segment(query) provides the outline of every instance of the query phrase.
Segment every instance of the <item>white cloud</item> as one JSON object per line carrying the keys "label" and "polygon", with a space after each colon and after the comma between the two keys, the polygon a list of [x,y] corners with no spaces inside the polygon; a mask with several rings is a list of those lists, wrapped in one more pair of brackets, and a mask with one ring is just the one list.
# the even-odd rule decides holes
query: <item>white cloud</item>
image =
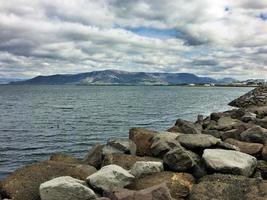
{"label": "white cloud", "polygon": [[[217,77],[228,76],[234,76],[238,78],[260,77],[267,78],[267,62],[266,58],[267,40],[267,21],[261,19],[259,15],[267,13],[267,2],[260,0],[252,1],[248,0],[195,0],[191,1],[185,0],[175,0],[171,1],[159,0],[129,0],[125,1],[113,0],[35,0],[31,1],[21,0],[10,0],[0,2],[0,75],[8,77],[30,77],[42,74],[46,75],[57,73],[75,73],[87,71],[107,69],[116,69],[132,71],[146,71],[189,72]],[[171,30],[176,32],[176,38],[170,37],[164,38],[142,35],[142,31],[145,27],[147,31],[161,29],[160,34],[164,34],[164,30]],[[140,29],[138,33],[133,30]]]}

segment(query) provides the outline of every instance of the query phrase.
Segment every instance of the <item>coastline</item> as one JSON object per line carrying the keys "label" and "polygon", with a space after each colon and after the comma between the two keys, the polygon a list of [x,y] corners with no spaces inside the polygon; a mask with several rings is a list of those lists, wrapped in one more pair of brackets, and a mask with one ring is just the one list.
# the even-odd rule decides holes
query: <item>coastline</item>
{"label": "coastline", "polygon": [[[129,139],[117,138],[112,138],[105,144],[96,145],[86,153],[83,159],[79,159],[72,156],[62,154],[52,155],[49,161],[42,161],[19,169],[2,181],[0,185],[0,193],[2,197],[23,200],[40,199],[44,200],[49,199],[44,191],[49,191],[52,196],[62,187],[58,182],[63,181],[68,187],[66,194],[62,194],[61,199],[64,199],[64,195],[74,195],[74,182],[82,188],[86,185],[86,191],[92,195],[92,199],[100,198],[118,199],[125,194],[129,199],[137,195],[145,195],[151,197],[155,191],[169,199],[208,199],[216,198],[221,199],[233,199],[237,197],[244,200],[247,196],[266,198],[265,189],[267,189],[267,106],[267,94],[265,90],[259,94],[255,91],[250,99],[251,104],[247,105],[247,95],[234,101],[236,106],[240,108],[218,113],[212,113],[206,118],[198,116],[196,122],[178,119],[173,127],[164,132],[159,132],[142,128],[132,128],[129,132]],[[220,189],[216,186],[223,182],[224,193],[220,193]],[[67,176],[78,179],[84,182],[76,181],[70,178],[58,178]],[[248,190],[252,185],[263,189]],[[244,193],[232,193],[239,190],[239,186]],[[171,182],[175,187],[170,186]]]}

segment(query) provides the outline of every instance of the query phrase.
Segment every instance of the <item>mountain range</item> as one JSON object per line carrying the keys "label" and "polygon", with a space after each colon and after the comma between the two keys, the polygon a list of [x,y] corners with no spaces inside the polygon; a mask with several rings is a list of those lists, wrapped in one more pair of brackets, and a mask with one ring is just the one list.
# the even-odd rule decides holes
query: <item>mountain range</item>
{"label": "mountain range", "polygon": [[86,73],[72,74],[60,74],[48,76],[38,76],[34,78],[28,80],[12,82],[9,84],[24,85],[168,85],[191,84],[217,83],[227,83],[235,81],[234,79],[228,78],[218,80],[208,77],[201,77],[194,74],[188,73],[156,73],[136,72],[132,72],[113,70],[106,70],[102,71],[95,71]]}

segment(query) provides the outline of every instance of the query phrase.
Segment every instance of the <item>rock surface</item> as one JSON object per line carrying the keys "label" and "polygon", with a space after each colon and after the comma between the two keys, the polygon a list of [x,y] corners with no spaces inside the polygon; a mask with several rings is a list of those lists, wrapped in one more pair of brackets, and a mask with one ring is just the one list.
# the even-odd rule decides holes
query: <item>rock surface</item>
{"label": "rock surface", "polygon": [[82,164],[82,160],[79,159],[73,156],[59,153],[57,154],[55,154],[50,157],[50,158],[51,161],[55,161],[67,163]]}
{"label": "rock surface", "polygon": [[147,162],[151,161],[162,162],[162,160],[157,158],[145,156],[143,157],[131,155],[116,153],[114,154],[110,154],[106,155],[103,161],[102,166],[111,165],[109,164],[114,164],[119,166],[127,170],[130,170],[134,164],[138,161],[147,161]]}
{"label": "rock surface", "polygon": [[241,133],[241,138],[243,141],[258,143],[267,144],[267,129],[265,129],[259,126],[255,126],[251,128],[250,128],[245,131]]}
{"label": "rock surface", "polygon": [[41,200],[94,200],[96,199],[96,195],[93,190],[92,190],[86,186],[86,182],[81,180],[75,179],[69,176],[65,176],[63,177],[59,177],[46,182],[41,184],[40,187],[40,192]]}
{"label": "rock surface", "polygon": [[229,103],[230,106],[238,107],[243,108],[248,108],[252,106],[256,106],[259,107],[263,106],[267,106],[267,87],[261,86],[263,87],[258,87],[242,96],[236,99]]}
{"label": "rock surface", "polygon": [[247,176],[249,176],[253,173],[255,168],[257,164],[257,159],[254,157],[244,153],[236,151],[231,150],[213,149],[206,149],[204,150],[203,159],[204,159],[207,166],[209,168],[215,171],[225,173],[229,173]]}
{"label": "rock surface", "polygon": [[182,146],[189,149],[200,148],[207,148],[215,145],[219,143],[221,140],[217,138],[210,135],[202,134],[182,134],[184,135],[179,135],[177,139]]}
{"label": "rock surface", "polygon": [[133,166],[130,171],[131,174],[137,178],[138,178],[153,174],[153,173],[160,172],[164,170],[162,162],[155,162],[149,161],[151,162],[141,161],[137,161]]}
{"label": "rock surface", "polygon": [[192,191],[188,200],[242,200],[262,200],[267,199],[267,181],[257,179],[253,178],[247,178],[243,176],[232,175],[219,174],[209,175],[202,178],[198,184],[194,185]]}
{"label": "rock surface", "polygon": [[229,138],[225,140],[225,142],[233,145],[239,147],[240,151],[247,154],[254,155],[260,154],[262,150],[263,146],[262,144],[258,143],[251,143],[239,141],[231,138]]}
{"label": "rock surface", "polygon": [[98,169],[102,168],[101,167],[102,162],[103,158],[102,152],[104,145],[97,144],[91,148],[83,159],[83,163],[93,166]]}
{"label": "rock surface", "polygon": [[109,139],[107,142],[106,146],[104,146],[103,151],[102,149],[104,155],[112,153],[124,153],[134,155],[136,154],[136,146],[134,142],[131,140],[126,138],[124,139]]}
{"label": "rock surface", "polygon": [[176,129],[177,128],[176,132],[178,132],[186,134],[200,134],[202,129],[200,125],[195,124],[192,122],[186,120],[178,119],[175,124]]}
{"label": "rock surface", "polygon": [[166,183],[161,183],[163,184],[152,186],[152,187],[137,191],[130,190],[126,189],[120,189],[106,195],[112,200],[173,200],[170,193]]}
{"label": "rock surface", "polygon": [[136,145],[136,155],[141,156],[152,156],[152,153],[150,147],[152,144],[152,139],[158,132],[142,128],[131,128],[129,132],[129,139],[133,141]]}
{"label": "rock surface", "polygon": [[181,147],[176,147],[165,154],[163,158],[164,164],[166,164],[170,170],[179,172],[188,170],[192,168],[197,165],[198,160],[199,162],[199,156],[194,153]]}
{"label": "rock surface", "polygon": [[96,189],[104,191],[110,191],[117,188],[122,188],[130,184],[134,181],[135,177],[132,175],[127,171],[121,167],[117,165],[108,165],[106,166],[101,168],[100,170],[93,174],[88,177],[87,176],[87,181],[89,185],[90,185]]}
{"label": "rock surface", "polygon": [[96,172],[95,168],[88,165],[80,165],[51,161],[46,161],[34,164],[23,167],[17,170],[9,176],[2,181],[2,191],[6,196],[15,200],[40,200],[39,192],[39,188],[40,184],[47,181],[57,177],[64,176],[71,176],[75,178],[84,180],[90,175]]}
{"label": "rock surface", "polygon": [[162,172],[156,173],[155,174],[144,177],[145,178],[136,179],[134,183],[128,186],[127,188],[134,190],[140,190],[148,188],[165,182],[170,191],[171,195],[174,199],[182,199],[186,198],[189,194],[195,181],[192,175],[187,173],[177,173],[166,171]]}
{"label": "rock surface", "polygon": [[152,138],[151,151],[153,155],[153,156],[162,157],[170,150],[174,148],[175,147],[180,146],[179,142],[176,140],[177,138],[180,134],[178,133],[164,132],[166,133],[161,133],[157,134]]}

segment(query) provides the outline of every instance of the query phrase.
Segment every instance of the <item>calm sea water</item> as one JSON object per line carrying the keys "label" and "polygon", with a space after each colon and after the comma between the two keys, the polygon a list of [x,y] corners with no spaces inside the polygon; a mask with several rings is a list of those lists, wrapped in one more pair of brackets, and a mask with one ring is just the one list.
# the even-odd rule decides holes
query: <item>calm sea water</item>
{"label": "calm sea water", "polygon": [[224,110],[228,109],[227,103],[251,89],[252,88],[209,88],[166,86],[62,86],[8,86],[0,85],[0,179],[4,177],[12,171],[21,166],[49,158],[50,155],[57,152],[66,153],[81,157],[85,154],[90,147],[96,143],[104,143],[109,137],[127,137],[129,128],[134,127],[145,127],[157,130],[165,130],[173,125],[177,118],[182,118],[190,120],[195,120],[198,114],[202,114],[206,115],[211,112]]}

